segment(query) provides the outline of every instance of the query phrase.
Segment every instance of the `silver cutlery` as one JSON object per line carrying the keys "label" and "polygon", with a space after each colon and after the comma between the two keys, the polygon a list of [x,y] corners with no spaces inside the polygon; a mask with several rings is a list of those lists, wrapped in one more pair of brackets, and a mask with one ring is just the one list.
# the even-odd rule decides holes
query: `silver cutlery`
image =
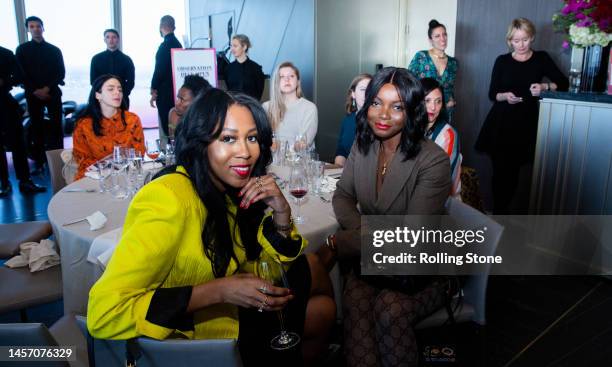
{"label": "silver cutlery", "polygon": [[72,189],[68,189],[61,191],[67,193],[81,192],[88,193],[93,193],[98,191],[94,189],[81,189],[76,188]]}
{"label": "silver cutlery", "polygon": [[331,200],[326,198],[323,196],[319,196],[319,197],[322,201],[326,203],[330,203],[331,201]]}

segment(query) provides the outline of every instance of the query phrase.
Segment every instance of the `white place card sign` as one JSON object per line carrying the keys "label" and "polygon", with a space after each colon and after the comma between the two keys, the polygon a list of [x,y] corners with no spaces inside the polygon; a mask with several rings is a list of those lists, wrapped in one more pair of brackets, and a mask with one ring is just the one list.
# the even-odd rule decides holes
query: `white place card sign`
{"label": "white place card sign", "polygon": [[176,96],[178,90],[183,85],[185,77],[188,75],[196,74],[201,76],[209,82],[213,87],[217,87],[217,76],[216,53],[215,48],[189,49],[180,49],[176,48],[171,50],[172,66],[173,77],[174,95]]}

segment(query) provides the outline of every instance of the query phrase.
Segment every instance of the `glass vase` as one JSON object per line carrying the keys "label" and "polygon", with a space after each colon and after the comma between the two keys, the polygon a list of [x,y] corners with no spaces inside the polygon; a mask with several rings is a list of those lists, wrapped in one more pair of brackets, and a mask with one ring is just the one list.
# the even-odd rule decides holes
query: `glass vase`
{"label": "glass vase", "polygon": [[592,45],[584,48],[574,47],[572,49],[571,64],[569,76],[570,80],[570,92],[599,93],[606,91],[607,68],[610,46],[604,47],[597,45]]}

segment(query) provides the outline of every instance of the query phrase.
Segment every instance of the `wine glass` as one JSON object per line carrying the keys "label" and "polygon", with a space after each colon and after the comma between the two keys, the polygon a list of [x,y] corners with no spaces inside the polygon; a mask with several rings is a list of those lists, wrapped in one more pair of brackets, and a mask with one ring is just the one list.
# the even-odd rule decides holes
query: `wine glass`
{"label": "wine glass", "polygon": [[159,145],[155,142],[146,141],[146,155],[151,159],[155,161],[159,157],[160,153]]}
{"label": "wine glass", "polygon": [[300,210],[302,198],[308,193],[308,184],[307,175],[305,169],[299,164],[295,164],[291,169],[289,184],[289,191],[297,200],[297,206],[298,206],[296,215],[294,219],[294,223],[302,223],[306,220],[300,214]]}
{"label": "wine glass", "polygon": [[[271,261],[260,260],[257,267],[258,275],[259,277],[272,283],[283,287],[289,289],[289,285],[287,277],[281,264]],[[299,335],[294,332],[288,332],[285,327],[285,322],[283,310],[278,310],[277,314],[280,326],[280,332],[278,336],[273,337],[270,343],[271,348],[277,350],[283,350],[291,348],[297,345],[300,341]]]}
{"label": "wine glass", "polygon": [[305,154],[308,150],[307,139],[306,135],[300,133],[295,135],[294,142],[294,149],[298,157],[298,159],[303,158]]}

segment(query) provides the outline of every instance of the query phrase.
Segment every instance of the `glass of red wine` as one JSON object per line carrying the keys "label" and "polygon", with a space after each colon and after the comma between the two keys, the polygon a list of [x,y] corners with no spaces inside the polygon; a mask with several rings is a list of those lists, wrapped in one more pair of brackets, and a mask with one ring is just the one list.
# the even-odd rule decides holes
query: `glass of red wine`
{"label": "glass of red wine", "polygon": [[145,141],[146,147],[146,154],[150,159],[154,160],[154,161],[158,159],[160,154],[159,144],[155,142],[149,141]]}
{"label": "glass of red wine", "polygon": [[302,199],[308,192],[308,186],[307,175],[305,169],[299,164],[295,164],[291,169],[289,184],[289,191],[297,200],[297,212],[294,218],[294,222],[299,224],[304,222],[305,218],[300,215],[300,210]]}

